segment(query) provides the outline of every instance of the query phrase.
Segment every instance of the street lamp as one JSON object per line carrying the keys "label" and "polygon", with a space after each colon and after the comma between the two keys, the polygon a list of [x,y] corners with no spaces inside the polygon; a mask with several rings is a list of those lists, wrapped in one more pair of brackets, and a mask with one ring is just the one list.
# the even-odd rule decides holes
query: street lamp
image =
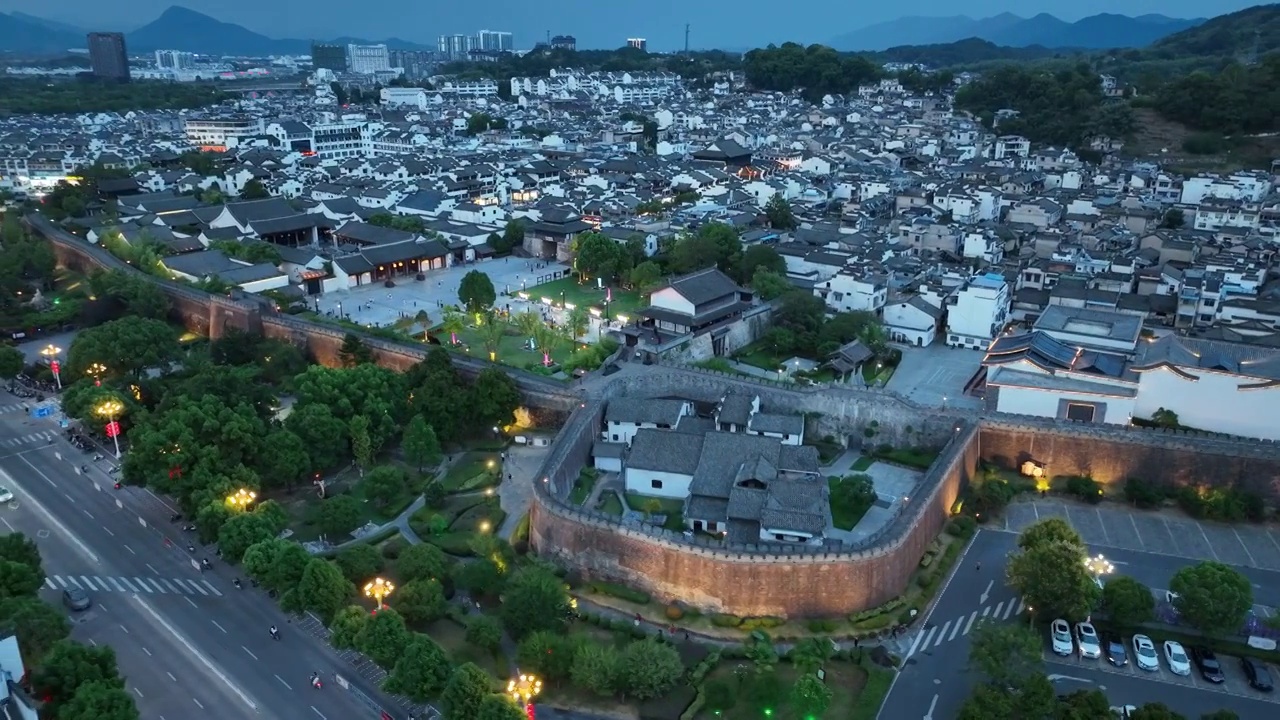
{"label": "street lamp", "polygon": [[1100,586],[1102,585],[1102,576],[1110,574],[1114,571],[1114,567],[1112,563],[1100,554],[1093,557],[1085,558],[1084,563],[1086,568],[1094,577],[1096,583]]}
{"label": "street lamp", "polygon": [[99,415],[105,417],[108,421],[106,428],[107,434],[113,439],[115,448],[115,456],[118,460],[121,456],[118,437],[120,428],[115,418],[124,410],[123,403],[118,400],[110,399],[112,400],[106,400],[97,406],[96,411]]}
{"label": "street lamp", "polygon": [[59,389],[61,389],[62,385],[60,377],[60,366],[57,358],[62,351],[62,349],[52,344],[49,344],[39,352],[46,358]]}
{"label": "street lamp", "polygon": [[235,493],[230,495],[226,499],[227,504],[237,510],[243,511],[256,500],[256,492],[242,488]]}
{"label": "street lamp", "polygon": [[542,681],[532,674],[520,673],[518,677],[508,681],[507,692],[516,702],[524,707],[529,720],[534,720],[534,710],[532,702],[533,698],[540,694],[542,687]]}
{"label": "street lamp", "polygon": [[377,603],[377,609],[380,610],[384,608],[384,599],[393,592],[395,587],[392,583],[380,577],[379,576],[365,585],[364,590],[364,594],[368,597],[374,598]]}
{"label": "street lamp", "polygon": [[107,369],[105,365],[97,362],[93,363],[87,368],[86,373],[95,379],[95,386],[100,386],[101,384],[100,380],[102,375],[106,373]]}

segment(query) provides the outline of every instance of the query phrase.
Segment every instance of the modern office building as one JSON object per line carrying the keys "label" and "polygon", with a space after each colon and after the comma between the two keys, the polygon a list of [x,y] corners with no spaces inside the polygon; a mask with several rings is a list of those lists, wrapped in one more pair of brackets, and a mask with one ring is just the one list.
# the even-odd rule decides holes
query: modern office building
{"label": "modern office building", "polygon": [[195,57],[194,53],[172,50],[156,50],[155,55],[157,69],[178,71],[192,69],[195,64]]}
{"label": "modern office building", "polygon": [[571,35],[556,35],[550,39],[550,46],[555,49],[576,50],[576,37]]}
{"label": "modern office building", "polygon": [[313,67],[317,69],[327,69],[337,73],[347,72],[348,68],[347,46],[312,42],[311,53]]}
{"label": "modern office building", "polygon": [[476,49],[492,52],[509,52],[513,51],[513,37],[512,33],[503,31],[480,30],[476,37]]}
{"label": "modern office building", "polygon": [[130,74],[124,35],[118,32],[95,32],[87,34],[87,43],[93,75],[100,78],[124,81],[129,80]]}
{"label": "modern office building", "polygon": [[401,69],[405,78],[416,80],[429,76],[432,72],[435,62],[434,54],[429,51],[413,50],[389,50],[389,58],[391,67]]}
{"label": "modern office building", "polygon": [[460,34],[441,35],[438,40],[438,52],[448,60],[466,60],[471,50],[479,49],[476,44],[477,37]]}
{"label": "modern office building", "polygon": [[647,51],[647,40],[644,38],[627,38],[627,46],[643,51]]}
{"label": "modern office building", "polygon": [[385,44],[373,45],[363,45],[349,44],[347,50],[348,68],[350,72],[369,75],[390,70],[389,50]]}

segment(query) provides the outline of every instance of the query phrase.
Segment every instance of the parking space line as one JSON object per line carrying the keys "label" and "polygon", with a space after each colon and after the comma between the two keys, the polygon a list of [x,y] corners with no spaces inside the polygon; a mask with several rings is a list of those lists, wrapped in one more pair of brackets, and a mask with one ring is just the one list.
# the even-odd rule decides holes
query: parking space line
{"label": "parking space line", "polygon": [[1107,545],[1110,545],[1109,534],[1106,528],[1106,523],[1104,522],[1100,512],[1100,508],[1094,507],[1095,514],[1099,522],[1099,526],[1103,534]]}
{"label": "parking space line", "polygon": [[965,626],[964,630],[962,634],[964,635],[968,634],[978,615],[977,611],[973,611],[970,616]]}
{"label": "parking space line", "polygon": [[1249,551],[1247,545],[1240,536],[1237,529],[1233,527],[1232,530],[1238,541],[1249,559],[1250,565],[1251,567],[1258,567],[1252,555]]}
{"label": "parking space line", "polygon": [[1212,544],[1209,540],[1205,532],[1202,523],[1196,522],[1196,526],[1201,532],[1202,536],[1213,555],[1215,561],[1219,561],[1219,558]]}
{"label": "parking space line", "polygon": [[1276,549],[1280,552],[1280,543],[1276,539],[1269,529],[1264,529],[1263,531],[1271,540]]}
{"label": "parking space line", "polygon": [[1129,513],[1127,516],[1130,521],[1141,546],[1144,551],[1146,550],[1147,546],[1136,524],[1133,513]]}
{"label": "parking space line", "polygon": [[951,621],[947,621],[942,628],[937,637],[934,647],[938,647],[945,641],[945,637],[949,628]]}

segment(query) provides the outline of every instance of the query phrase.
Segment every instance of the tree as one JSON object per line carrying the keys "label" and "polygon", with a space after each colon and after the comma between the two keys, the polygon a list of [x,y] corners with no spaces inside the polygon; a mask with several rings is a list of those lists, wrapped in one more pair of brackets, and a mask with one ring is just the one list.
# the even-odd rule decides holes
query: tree
{"label": "tree", "polygon": [[1151,621],[1154,617],[1155,601],[1150,588],[1130,577],[1123,576],[1109,579],[1101,591],[1101,608],[1112,622],[1123,627],[1134,627]]}
{"label": "tree", "polygon": [[68,639],[57,641],[45,656],[43,662],[33,670],[31,678],[32,687],[38,696],[46,699],[48,706],[56,712],[59,707],[70,700],[81,685],[97,682],[121,685],[114,649],[107,646],[85,646]]}
{"label": "tree", "polygon": [[1160,427],[1175,428],[1180,427],[1179,419],[1176,412],[1161,407],[1152,413],[1152,422]]}
{"label": "tree", "polygon": [[338,353],[342,366],[350,368],[360,364],[373,363],[375,359],[372,349],[358,336],[352,333],[346,333]]}
{"label": "tree", "polygon": [[484,615],[476,615],[469,618],[466,624],[465,640],[472,645],[488,651],[495,651],[500,647],[502,636],[502,628],[500,623],[494,618]]}
{"label": "tree", "polygon": [[241,562],[248,549],[256,543],[272,539],[278,533],[267,518],[254,512],[239,512],[222,524],[218,531],[218,545],[224,558],[231,562]]}
{"label": "tree", "polygon": [[1154,703],[1148,703],[1141,706],[1129,716],[1131,720],[1186,720],[1185,716],[1175,712],[1162,703],[1156,702]]}
{"label": "tree", "polygon": [[833,695],[832,690],[813,674],[804,674],[794,683],[790,696],[790,703],[792,708],[800,717],[819,717],[828,709]]}
{"label": "tree", "polygon": [[687,273],[714,265],[723,270],[727,269],[741,252],[741,242],[736,232],[731,226],[717,222],[710,222],[700,227],[696,234],[684,236],[677,241],[671,252],[670,264],[677,273]]}
{"label": "tree", "polygon": [[1060,542],[1084,548],[1085,544],[1080,536],[1064,518],[1052,517],[1034,523],[1023,530],[1018,539],[1018,545],[1023,551]]}
{"label": "tree", "polygon": [[571,334],[571,338],[575,343],[585,334],[589,326],[590,320],[590,315],[587,309],[581,306],[575,306],[567,313],[566,325]]}
{"label": "tree", "polygon": [[138,720],[139,714],[133,699],[117,682],[96,681],[83,684],[77,688],[70,700],[62,706],[58,714],[59,720]]}
{"label": "tree", "polygon": [[780,193],[775,193],[765,205],[764,210],[771,227],[778,230],[791,230],[797,227],[797,221],[789,205]]}
{"label": "tree", "polygon": [[406,626],[404,618],[392,608],[386,607],[374,614],[361,630],[356,639],[356,649],[367,656],[384,669],[393,668],[397,659],[411,640],[411,635]]}
{"label": "tree", "polygon": [[328,406],[317,402],[296,406],[285,422],[285,428],[300,439],[307,450],[309,457],[308,470],[319,471],[334,468],[348,455],[349,449],[348,429],[344,421],[336,417]]}
{"label": "tree", "polygon": [[331,536],[340,536],[348,534],[356,528],[359,523],[361,515],[360,501],[348,494],[343,494],[323,500],[318,506],[314,514],[316,524],[324,535]]}
{"label": "tree", "polygon": [[425,702],[439,696],[450,679],[453,669],[445,652],[430,636],[414,633],[411,640],[403,650],[385,684],[385,689],[390,692],[405,695],[418,702]]}
{"label": "tree", "polygon": [[380,573],[384,567],[384,561],[381,553],[374,546],[366,544],[359,544],[341,550],[334,559],[345,578],[354,584],[358,585]]}
{"label": "tree", "polygon": [[57,642],[70,634],[70,625],[65,615],[58,609],[33,596],[8,598],[0,600],[0,631],[12,633],[17,636],[24,661],[29,668],[38,666],[46,652]]}
{"label": "tree", "polygon": [[1178,208],[1171,208],[1164,213],[1160,225],[1161,228],[1175,229],[1180,229],[1185,226],[1185,216],[1184,211]]}
{"label": "tree", "polygon": [[1242,627],[1253,604],[1252,586],[1248,578],[1229,566],[1218,562],[1208,561],[1180,569],[1170,581],[1170,589],[1177,594],[1173,604],[1182,618],[1200,631],[1213,635],[1224,635],[1235,634]]}
{"label": "tree", "polygon": [[597,232],[586,232],[577,236],[573,243],[575,255],[574,266],[581,280],[597,278],[610,282],[630,270],[630,259],[624,247],[609,237]]}
{"label": "tree", "polygon": [[814,637],[797,642],[788,654],[788,658],[797,669],[804,673],[816,673],[832,657],[834,650],[832,644],[827,638],[819,637]]}
{"label": "tree", "polygon": [[644,295],[650,292],[659,284],[663,276],[661,265],[654,261],[648,260],[636,265],[629,273],[629,281],[632,287]]}
{"label": "tree", "polygon": [[367,498],[380,508],[385,508],[405,496],[408,490],[409,479],[406,471],[399,467],[388,465],[383,465],[375,468],[366,475],[362,482],[363,489]]}
{"label": "tree", "polygon": [[516,659],[520,667],[526,668],[545,680],[555,682],[571,678],[574,663],[580,649],[580,643],[573,637],[556,632],[538,631],[528,635],[520,641],[517,647]]}
{"label": "tree", "polygon": [[972,630],[969,662],[972,667],[985,675],[991,683],[999,687],[1019,686],[1030,676],[1043,672],[1043,644],[1041,638],[1033,629],[1022,623],[1005,624],[992,622],[984,619]]}
{"label": "tree", "polygon": [[556,631],[562,629],[570,608],[566,589],[562,581],[547,569],[535,566],[522,570],[512,577],[505,590],[500,613],[504,624],[511,635],[517,639],[537,630]]}
{"label": "tree", "polygon": [[1043,616],[1061,616],[1073,620],[1086,618],[1094,606],[1100,591],[1085,567],[1084,547],[1060,541],[1037,546],[1013,554],[1007,563],[1006,574],[1009,584],[1020,592],[1028,604]]}
{"label": "tree", "polygon": [[23,533],[15,532],[0,537],[0,560],[10,561],[28,566],[35,574],[42,578],[45,576],[42,566],[42,559],[37,544]]}
{"label": "tree", "polygon": [[337,612],[329,626],[331,632],[330,641],[335,648],[342,649],[356,649],[362,632],[373,616],[362,606],[352,605],[343,608]]}
{"label": "tree", "polygon": [[245,551],[242,560],[245,570],[249,575],[267,588],[282,595],[295,589],[300,583],[306,568],[312,558],[310,554],[298,543],[282,539],[275,538],[255,543]]}
{"label": "tree", "polygon": [[1240,720],[1239,715],[1233,711],[1227,709],[1223,709],[1214,712],[1202,715],[1200,720]]}
{"label": "tree", "polygon": [[763,269],[784,276],[787,270],[785,260],[771,245],[755,244],[746,249],[737,265],[737,279],[744,284],[752,281],[756,273]]}
{"label": "tree", "polygon": [[269,432],[264,444],[270,451],[261,458],[261,476],[265,486],[275,488],[293,488],[296,483],[312,472],[312,460],[305,443],[297,434],[283,427],[276,427]]}
{"label": "tree", "polygon": [[571,671],[571,677],[574,684],[602,697],[614,696],[623,677],[620,671],[621,657],[615,646],[595,643],[583,643],[574,655]]}
{"label": "tree", "polygon": [[396,560],[396,569],[399,577],[407,582],[422,579],[432,579],[443,580],[448,574],[448,561],[441,549],[435,545],[424,543],[420,543],[404,549]]}
{"label": "tree", "polygon": [[482,345],[489,360],[496,361],[498,351],[510,325],[506,319],[490,309],[482,317],[478,317],[478,328]]}
{"label": "tree", "polygon": [[0,379],[12,379],[23,372],[25,360],[23,353],[15,347],[5,345],[0,347]]}
{"label": "tree", "polygon": [[773,300],[789,292],[795,288],[784,274],[777,273],[764,268],[758,268],[751,277],[750,286],[762,300]]}
{"label": "tree", "polygon": [[459,342],[457,334],[465,330],[466,324],[466,318],[459,312],[451,308],[446,309],[442,317],[441,327],[441,331],[449,333],[451,345],[457,345]]}
{"label": "tree", "polygon": [[477,559],[461,566],[456,573],[456,581],[458,586],[474,596],[493,597],[501,592],[505,584],[506,579],[501,568],[488,557]]}
{"label": "tree", "polygon": [[475,313],[482,312],[492,307],[497,298],[492,282],[486,273],[478,270],[471,270],[461,279],[458,290],[458,299],[469,312]]}
{"label": "tree", "polygon": [[269,198],[270,194],[262,183],[256,179],[251,179],[245,183],[244,187],[239,196],[245,200],[255,200]]}
{"label": "tree", "polygon": [[1053,720],[1094,720],[1107,717],[1111,714],[1109,701],[1106,695],[1098,690],[1079,690],[1064,696],[1060,696],[1060,701],[1053,716]]}
{"label": "tree", "polygon": [[397,589],[394,599],[395,607],[407,622],[418,628],[444,616],[447,606],[442,584],[436,579],[418,579],[407,582]]}
{"label": "tree", "polygon": [[618,662],[620,690],[638,700],[645,700],[659,696],[675,685],[683,675],[684,668],[678,653],[673,646],[656,642],[650,639],[632,641],[622,652]]}
{"label": "tree", "polygon": [[519,219],[508,222],[503,231],[501,245],[494,249],[500,253],[507,253],[518,247],[522,247],[525,235],[524,223]]}
{"label": "tree", "polygon": [[28,564],[6,560],[0,560],[0,598],[11,598],[34,597],[44,583],[44,577],[32,569]]}
{"label": "tree", "polygon": [[296,609],[313,612],[326,621],[334,617],[335,613],[349,602],[354,591],[351,583],[344,578],[336,566],[324,559],[315,557],[308,562],[298,585],[294,592]]}
{"label": "tree", "polygon": [[178,332],[165,322],[141,317],[124,317],[80,332],[69,347],[66,375],[70,377],[85,377],[91,368],[106,368],[99,373],[103,379],[118,377],[140,378],[144,370],[165,366],[179,356]]}
{"label": "tree", "polygon": [[441,446],[433,428],[427,422],[421,414],[415,414],[405,428],[402,440],[402,449],[408,461],[415,464],[420,473],[424,466],[438,464],[441,458]]}
{"label": "tree", "polygon": [[483,698],[476,716],[476,720],[522,720],[527,717],[525,711],[514,703],[511,699],[504,695],[492,694]]}
{"label": "tree", "polygon": [[464,719],[477,716],[483,700],[492,693],[491,681],[487,673],[473,663],[467,662],[454,669],[441,695],[441,701],[447,717]]}
{"label": "tree", "polygon": [[472,400],[470,411],[475,428],[484,428],[495,426],[501,428],[513,424],[515,420],[514,414],[520,403],[520,391],[513,378],[505,372],[497,368],[490,367],[481,371],[477,376],[471,390]]}

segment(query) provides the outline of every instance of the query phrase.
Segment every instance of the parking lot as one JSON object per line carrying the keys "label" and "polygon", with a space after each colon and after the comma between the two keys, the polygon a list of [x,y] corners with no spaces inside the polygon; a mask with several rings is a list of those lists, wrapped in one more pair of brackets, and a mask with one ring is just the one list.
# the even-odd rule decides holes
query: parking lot
{"label": "parking lot", "polygon": [[[1157,634],[1151,634],[1160,658],[1160,668],[1156,671],[1140,670],[1132,659],[1133,649],[1130,636],[1123,637],[1130,660],[1126,666],[1116,667],[1104,659],[1082,659],[1077,653],[1067,657],[1057,656],[1049,648],[1046,635],[1045,664],[1050,676],[1059,675],[1070,676],[1082,670],[1113,676],[1109,683],[1116,686],[1149,683],[1146,689],[1150,702],[1160,701],[1165,690],[1159,685],[1170,685],[1230,697],[1238,697],[1280,705],[1280,694],[1259,692],[1250,687],[1242,669],[1238,658],[1218,655],[1225,680],[1222,684],[1214,684],[1203,679],[1193,663],[1189,676],[1180,676],[1173,673],[1166,664],[1161,641]],[[1266,667],[1273,680],[1280,677],[1274,664]],[[1221,707],[1231,707],[1230,701],[1225,699],[1217,704]]]}
{"label": "parking lot", "polygon": [[982,352],[947,347],[939,340],[932,345],[922,348],[894,345],[903,352],[902,360],[887,384],[887,388],[923,405],[972,408],[977,409],[983,405],[980,399],[964,395],[963,390],[965,385],[979,368],[983,356]]}
{"label": "parking lot", "polygon": [[1242,524],[1232,525],[1198,521],[1167,511],[1138,511],[1123,505],[1107,504],[1092,506],[1063,501],[1055,498],[1038,498],[1034,500],[1012,504],[1005,512],[1005,530],[1020,532],[1033,523],[1049,517],[1062,517],[1068,520],[1089,546],[1109,547],[1199,561],[1211,560],[1242,567],[1280,572],[1280,532],[1267,526]]}

